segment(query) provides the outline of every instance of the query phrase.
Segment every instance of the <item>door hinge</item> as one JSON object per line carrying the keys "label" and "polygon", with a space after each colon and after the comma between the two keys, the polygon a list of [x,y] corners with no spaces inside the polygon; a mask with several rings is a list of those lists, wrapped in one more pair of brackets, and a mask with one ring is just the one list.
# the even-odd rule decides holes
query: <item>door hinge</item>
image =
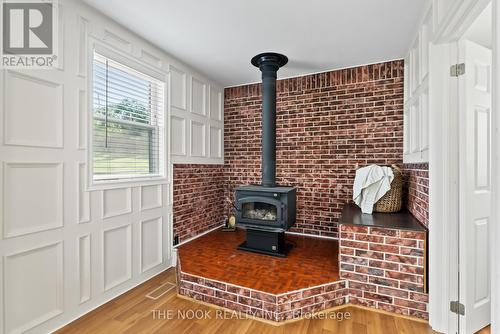
{"label": "door hinge", "polygon": [[450,71],[450,76],[454,77],[458,77],[465,74],[465,63],[459,63],[461,64],[456,64],[451,66]]}
{"label": "door hinge", "polygon": [[461,315],[465,315],[465,306],[458,301],[451,301],[450,304],[450,311],[457,314]]}

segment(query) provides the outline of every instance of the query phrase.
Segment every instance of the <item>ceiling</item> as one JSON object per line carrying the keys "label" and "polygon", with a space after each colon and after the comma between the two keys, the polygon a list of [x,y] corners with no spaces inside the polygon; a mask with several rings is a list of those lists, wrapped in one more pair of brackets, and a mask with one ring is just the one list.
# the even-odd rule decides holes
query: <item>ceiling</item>
{"label": "ceiling", "polygon": [[89,4],[167,52],[224,86],[229,86],[260,81],[260,72],[250,64],[250,59],[259,52],[271,51],[283,53],[289,57],[289,63],[279,71],[278,76],[282,78],[402,58],[405,54],[414,36],[420,19],[426,6],[427,0],[254,0],[105,0],[83,0]]}

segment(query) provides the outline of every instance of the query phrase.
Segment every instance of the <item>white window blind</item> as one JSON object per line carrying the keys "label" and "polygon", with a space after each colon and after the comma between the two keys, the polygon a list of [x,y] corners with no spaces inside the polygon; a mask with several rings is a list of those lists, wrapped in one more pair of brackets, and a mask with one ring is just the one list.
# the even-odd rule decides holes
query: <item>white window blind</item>
{"label": "white window blind", "polygon": [[156,79],[94,52],[93,69],[93,143],[92,150],[93,159],[92,168],[94,181],[146,178],[163,176],[165,152],[164,101],[164,83]]}

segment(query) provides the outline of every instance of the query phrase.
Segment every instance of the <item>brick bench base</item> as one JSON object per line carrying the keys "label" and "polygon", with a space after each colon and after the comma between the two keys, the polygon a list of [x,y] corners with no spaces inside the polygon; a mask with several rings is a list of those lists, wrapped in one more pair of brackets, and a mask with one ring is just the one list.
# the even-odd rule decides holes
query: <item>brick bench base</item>
{"label": "brick bench base", "polygon": [[178,294],[207,303],[226,308],[230,310],[245,313],[252,316],[278,322],[301,317],[328,309],[337,306],[346,304],[348,295],[347,282],[344,280],[280,294],[272,294],[196,276],[179,271],[178,278]]}
{"label": "brick bench base", "polygon": [[349,303],[361,305],[428,320],[428,296],[425,292],[425,254],[426,232],[410,231],[395,229],[360,226],[340,225],[340,241],[339,248],[340,278],[348,280],[349,296]]}

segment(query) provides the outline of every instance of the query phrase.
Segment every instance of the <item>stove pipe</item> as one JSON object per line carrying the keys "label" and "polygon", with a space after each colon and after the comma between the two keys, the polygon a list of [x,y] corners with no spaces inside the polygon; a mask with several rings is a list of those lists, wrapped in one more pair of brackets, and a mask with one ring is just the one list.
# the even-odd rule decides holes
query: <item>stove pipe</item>
{"label": "stove pipe", "polygon": [[259,68],[262,73],[262,186],[269,187],[274,187],[276,184],[276,81],[278,69],[283,66],[288,62],[288,58],[281,54],[268,52],[259,54],[252,58],[251,63],[255,66]]}

